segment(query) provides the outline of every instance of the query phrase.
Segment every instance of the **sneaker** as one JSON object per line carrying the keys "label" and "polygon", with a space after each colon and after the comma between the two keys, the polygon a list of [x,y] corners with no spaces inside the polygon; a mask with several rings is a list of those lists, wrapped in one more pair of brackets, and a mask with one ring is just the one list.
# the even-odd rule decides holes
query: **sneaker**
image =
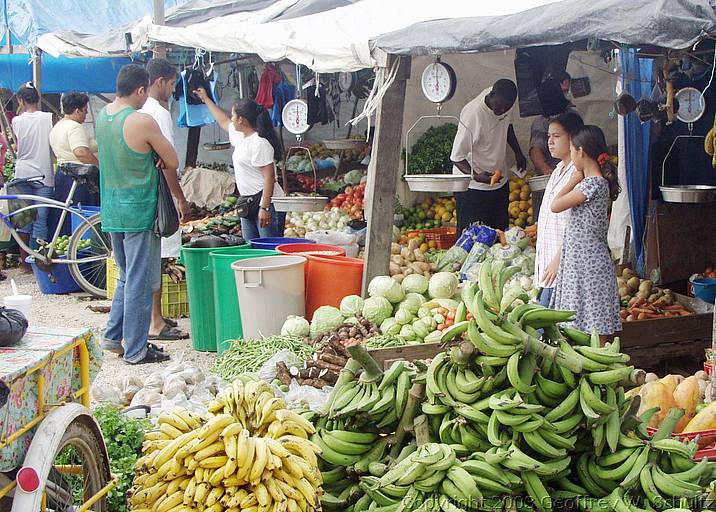
{"label": "sneaker", "polygon": [[125,361],[127,364],[134,365],[153,363],[158,363],[167,361],[171,359],[169,355],[160,350],[155,346],[149,344],[146,354],[144,358],[140,360],[135,362],[131,362]]}

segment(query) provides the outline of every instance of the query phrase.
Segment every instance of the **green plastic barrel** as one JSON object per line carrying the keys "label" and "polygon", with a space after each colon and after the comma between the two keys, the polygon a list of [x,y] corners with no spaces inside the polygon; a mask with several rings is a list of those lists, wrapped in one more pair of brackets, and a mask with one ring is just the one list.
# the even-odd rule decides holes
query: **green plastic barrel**
{"label": "green plastic barrel", "polygon": [[193,348],[198,351],[206,351],[213,352],[217,351],[216,340],[215,315],[213,285],[213,281],[208,270],[209,255],[213,252],[226,254],[243,250],[249,247],[247,243],[243,245],[215,248],[197,248],[181,247],[181,259],[185,265]]}
{"label": "green plastic barrel", "polygon": [[232,263],[239,260],[264,256],[274,256],[280,253],[270,250],[245,248],[240,251],[230,252],[212,252],[209,256],[209,267],[212,273],[213,289],[213,299],[215,310],[215,341],[218,355],[230,347],[229,341],[243,336],[243,332],[235,278],[235,274],[231,267]]}

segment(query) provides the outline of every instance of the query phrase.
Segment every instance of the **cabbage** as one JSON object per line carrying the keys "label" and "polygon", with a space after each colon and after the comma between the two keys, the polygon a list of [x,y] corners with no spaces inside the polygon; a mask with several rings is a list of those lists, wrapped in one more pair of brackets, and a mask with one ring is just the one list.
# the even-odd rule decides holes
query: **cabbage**
{"label": "cabbage", "polygon": [[357,295],[350,295],[345,297],[341,300],[339,309],[341,313],[345,316],[356,316],[361,314],[363,307],[364,302],[363,298]]}
{"label": "cabbage", "polygon": [[310,327],[310,334],[313,337],[319,334],[334,330],[340,326],[343,322],[344,318],[339,309],[331,306],[320,306],[314,313]]}
{"label": "cabbage", "polygon": [[407,309],[410,313],[415,314],[419,311],[420,307],[426,302],[424,296],[418,293],[407,293],[404,300],[399,304],[399,307]]}
{"label": "cabbage", "polygon": [[406,340],[414,340],[416,336],[414,331],[411,325],[407,324],[403,325],[398,336]]}
{"label": "cabbage", "polygon": [[396,322],[395,318],[386,318],[380,325],[380,330],[382,334],[387,335],[397,335],[400,331],[401,325]]}
{"label": "cabbage", "polygon": [[343,176],[343,181],[347,184],[352,185],[356,185],[360,184],[363,174],[360,169],[355,169],[350,171]]}
{"label": "cabbage", "polygon": [[445,272],[440,272],[435,274],[430,278],[428,292],[431,298],[450,298],[454,296],[457,290],[459,282],[457,277],[453,273]]}
{"label": "cabbage", "polygon": [[510,261],[512,260],[521,254],[521,250],[518,246],[510,245],[506,247],[502,246],[499,246],[499,250],[497,252],[496,258],[501,260]]}
{"label": "cabbage", "polygon": [[525,230],[519,227],[514,227],[509,229],[505,232],[505,236],[509,244],[519,247],[521,249],[523,249],[530,245],[530,238],[527,234]]}
{"label": "cabbage", "polygon": [[374,296],[364,300],[363,317],[376,325],[380,325],[383,321],[391,316],[393,307],[385,297],[379,296]]}
{"label": "cabbage", "polygon": [[427,291],[428,287],[428,279],[420,274],[411,274],[404,277],[401,286],[405,293],[414,293],[423,294]]}
{"label": "cabbage", "polygon": [[290,336],[305,337],[309,335],[310,331],[309,322],[305,318],[298,316],[288,316],[281,329],[281,336]]}
{"label": "cabbage", "polygon": [[359,320],[358,319],[356,316],[352,316],[345,319],[343,323],[353,325],[357,324]]}
{"label": "cabbage", "polygon": [[412,322],[415,317],[411,312],[406,309],[401,307],[398,310],[395,316],[396,322],[402,325],[408,324]]}
{"label": "cabbage", "polygon": [[402,301],[404,297],[404,293],[399,283],[389,276],[376,276],[370,283],[368,287],[368,293],[370,297],[380,296],[386,298],[392,303],[396,304]]}
{"label": "cabbage", "polygon": [[420,318],[431,317],[432,315],[429,308],[423,307],[422,306],[418,309],[417,316]]}
{"label": "cabbage", "polygon": [[424,338],[428,335],[431,330],[430,325],[426,324],[427,323],[423,320],[420,319],[413,322],[412,327],[414,332],[418,338]]}

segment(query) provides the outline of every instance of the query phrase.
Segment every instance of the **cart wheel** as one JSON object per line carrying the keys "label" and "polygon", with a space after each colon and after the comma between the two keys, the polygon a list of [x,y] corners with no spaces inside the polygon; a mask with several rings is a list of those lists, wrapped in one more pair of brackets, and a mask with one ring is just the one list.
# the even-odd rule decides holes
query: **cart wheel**
{"label": "cart wheel", "polygon": [[[105,451],[96,436],[95,430],[88,425],[85,418],[79,417],[69,424],[59,444],[59,448],[54,456],[54,461],[47,479],[46,491],[47,509],[58,511],[68,511],[75,510],[81,505],[85,503],[108,484],[110,477],[110,470]],[[89,510],[96,512],[104,512],[108,511],[106,499],[103,495]]]}

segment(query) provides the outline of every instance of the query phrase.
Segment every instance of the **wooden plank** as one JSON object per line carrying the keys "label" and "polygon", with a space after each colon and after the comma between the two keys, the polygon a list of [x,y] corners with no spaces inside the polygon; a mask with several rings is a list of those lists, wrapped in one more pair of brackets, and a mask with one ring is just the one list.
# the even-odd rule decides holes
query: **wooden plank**
{"label": "wooden plank", "polygon": [[[388,274],[390,250],[392,239],[395,191],[400,172],[400,157],[406,84],[410,71],[410,57],[400,59],[400,69],[392,86],[387,90],[377,111],[376,129],[368,172],[367,193],[368,202],[366,209],[368,223],[365,253],[365,267],[363,275],[363,293],[366,293],[368,283],[375,276]],[[391,56],[387,67],[389,70],[398,57]]]}
{"label": "wooden plank", "polygon": [[423,343],[421,344],[408,345],[400,347],[385,348],[369,350],[369,352],[379,365],[384,368],[393,361],[398,360],[412,361],[430,359],[439,353],[442,349],[440,343]]}

